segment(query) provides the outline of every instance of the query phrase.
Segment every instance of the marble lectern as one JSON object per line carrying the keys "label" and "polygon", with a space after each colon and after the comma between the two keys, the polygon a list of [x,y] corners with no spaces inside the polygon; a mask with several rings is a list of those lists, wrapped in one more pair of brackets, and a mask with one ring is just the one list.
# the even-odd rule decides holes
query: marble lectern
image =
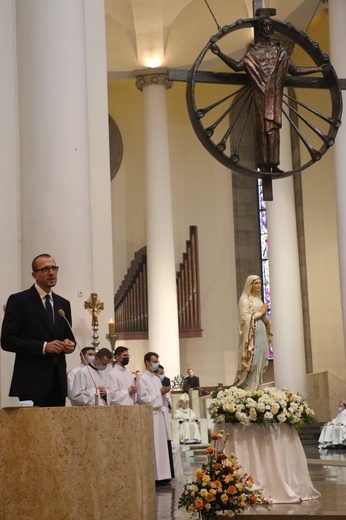
{"label": "marble lectern", "polygon": [[156,516],[153,429],[152,408],[147,406],[115,406],[111,407],[8,408],[0,409],[0,479],[1,485],[0,520],[64,520],[154,520]]}

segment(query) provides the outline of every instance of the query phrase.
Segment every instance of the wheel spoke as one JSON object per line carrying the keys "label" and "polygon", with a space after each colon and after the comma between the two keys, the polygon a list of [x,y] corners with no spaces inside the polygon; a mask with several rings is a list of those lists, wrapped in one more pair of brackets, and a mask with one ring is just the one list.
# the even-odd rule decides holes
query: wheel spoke
{"label": "wheel spoke", "polygon": [[303,135],[302,133],[287,112],[283,109],[282,108],[282,112],[291,125],[298,135],[301,140],[304,144],[307,149],[308,150],[312,160],[315,162],[321,159],[321,153],[312,146]]}
{"label": "wheel spoke", "polygon": [[217,145],[220,150],[224,151],[226,147],[226,142],[239,119],[241,114],[245,111],[244,117],[242,122],[241,127],[234,150],[235,151],[231,154],[231,158],[236,164],[239,160],[239,150],[241,142],[244,132],[249,113],[251,109],[252,99],[252,91],[250,91],[232,122],[222,139]]}
{"label": "wheel spoke", "polygon": [[242,88],[233,93],[210,105],[204,108],[199,108],[196,112],[197,118],[201,119],[210,111],[219,106],[226,101],[245,90],[250,87],[242,87]]}
{"label": "wheel spoke", "polygon": [[334,139],[325,134],[311,123],[312,122],[308,121],[306,117],[298,112],[292,105],[289,105],[283,98],[283,104],[288,107],[291,111],[295,113],[299,119],[305,123],[315,134],[319,136],[322,141],[328,146],[332,146],[334,143]]}
{"label": "wheel spoke", "polygon": [[331,125],[335,128],[339,128],[341,124],[341,121],[330,117],[325,115],[302,102],[298,101],[300,100],[295,99],[290,96],[284,93],[284,97],[286,97],[294,102],[298,105],[325,121]]}
{"label": "wheel spoke", "polygon": [[[234,107],[235,105],[230,104],[230,105],[212,125],[208,126],[205,130],[206,135],[210,138],[213,136],[215,129],[224,119]],[[243,97],[250,91],[249,87],[244,88],[246,89],[241,89],[239,99],[235,101],[237,102],[234,104],[238,104]],[[244,104],[245,103],[248,96],[247,97],[243,103]],[[240,112],[241,110],[243,105],[240,108]],[[233,128],[234,124],[232,127]]]}

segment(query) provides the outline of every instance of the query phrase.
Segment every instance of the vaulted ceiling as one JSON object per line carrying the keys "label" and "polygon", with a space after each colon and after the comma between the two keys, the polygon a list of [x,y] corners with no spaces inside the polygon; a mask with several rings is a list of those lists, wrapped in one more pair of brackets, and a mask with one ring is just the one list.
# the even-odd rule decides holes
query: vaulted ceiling
{"label": "vaulted ceiling", "polygon": [[[211,36],[219,31],[217,25],[221,27],[232,24],[235,20],[253,17],[253,0],[105,0],[108,72],[110,77],[127,77],[135,70],[151,67],[190,67]],[[326,7],[326,0],[262,0],[263,7],[276,7],[278,20],[289,21],[300,28],[308,24],[314,15]],[[241,30],[234,41],[230,42],[231,48],[227,51],[234,54],[243,53],[245,45],[251,40],[251,34]]]}

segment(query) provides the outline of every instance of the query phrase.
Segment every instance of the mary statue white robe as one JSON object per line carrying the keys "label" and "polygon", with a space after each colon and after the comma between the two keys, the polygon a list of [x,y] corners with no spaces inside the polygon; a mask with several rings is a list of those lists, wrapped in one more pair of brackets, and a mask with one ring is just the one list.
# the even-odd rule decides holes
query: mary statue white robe
{"label": "mary statue white robe", "polygon": [[137,380],[137,400],[138,404],[149,405],[153,407],[154,439],[155,461],[155,480],[159,480],[172,479],[168,448],[168,440],[170,440],[170,434],[167,428],[167,424],[165,418],[165,414],[167,414],[167,408],[163,403],[163,399],[160,388],[162,387],[160,379],[155,374],[145,370]]}
{"label": "mary statue white robe", "polygon": [[98,395],[98,405],[103,406],[108,404],[108,394],[105,399],[100,397],[97,387],[101,386],[105,386],[105,377],[104,371],[98,371],[89,364],[80,369],[76,374],[74,380],[70,399],[72,406],[91,406],[95,405],[95,396]]}
{"label": "mary statue white robe", "polygon": [[106,376],[105,386],[108,392],[108,404],[113,405],[132,405],[136,404],[136,394],[129,394],[128,390],[130,386],[134,385],[134,378],[130,371],[125,367],[115,364],[113,368],[110,373]]}
{"label": "mary statue white robe", "polygon": [[251,294],[253,281],[260,279],[257,275],[249,275],[246,280],[244,288],[238,304],[238,324],[239,330],[238,353],[238,367],[236,377],[233,385],[242,388],[251,392],[256,392],[263,383],[263,375],[268,365],[269,344],[273,335],[271,328],[271,321],[266,314],[262,315],[262,310],[263,303],[260,298]]}

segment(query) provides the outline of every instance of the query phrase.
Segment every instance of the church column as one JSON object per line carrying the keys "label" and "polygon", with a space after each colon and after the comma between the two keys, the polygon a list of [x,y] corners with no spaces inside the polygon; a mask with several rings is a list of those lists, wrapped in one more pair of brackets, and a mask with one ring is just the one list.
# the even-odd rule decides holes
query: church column
{"label": "church column", "polygon": [[107,75],[107,63],[105,13],[104,0],[84,0],[85,4],[86,62],[87,78],[88,126],[88,141],[90,177],[91,231],[92,249],[93,291],[97,292],[104,303],[104,310],[99,318],[100,347],[110,347],[109,343],[104,338],[108,331],[108,322],[110,318],[114,318],[114,286],[112,230],[112,213],[109,145],[108,106]]}
{"label": "church column", "polygon": [[169,150],[166,96],[166,88],[172,86],[167,80],[166,70],[162,69],[157,69],[149,73],[145,71],[138,71],[136,84],[143,94],[144,128],[147,216],[148,289],[149,331],[149,349],[158,353],[167,373],[171,378],[180,373],[179,350],[179,338],[175,273],[174,241],[173,230]]}
{"label": "church column", "polygon": [[[343,118],[343,123],[339,130],[333,150],[335,161],[336,202],[338,239],[339,264],[340,268],[340,285],[345,353],[346,353],[346,274],[345,270],[346,260],[346,208],[345,204],[346,184],[345,168],[346,160],[346,150],[345,146],[346,138],[345,110],[346,100],[346,94],[344,89],[342,93],[344,109]],[[339,78],[346,78],[346,65],[344,51],[346,43],[346,36],[345,32],[346,22],[346,3],[342,0],[329,0],[328,6],[329,10],[330,42],[330,58],[333,65]]]}
{"label": "church column", "polygon": [[[0,141],[1,145],[0,164],[0,211],[1,233],[0,262],[0,323],[2,323],[4,312],[3,308],[10,293],[20,291],[20,268],[19,181],[18,128],[16,68],[15,45],[15,4],[10,0],[0,0],[0,68],[1,72],[0,79]],[[11,379],[13,362],[14,358],[12,354],[0,350],[0,407],[13,405],[13,400],[7,397]]]}
{"label": "church column", "polygon": [[[95,220],[96,205],[100,205],[91,192],[96,189],[107,195],[104,178],[110,191],[108,153],[108,132],[106,80],[106,69],[100,74],[101,63],[105,67],[105,45],[100,43],[104,37],[104,6],[101,0],[69,0],[16,0],[17,14],[17,44],[21,186],[22,258],[23,288],[32,283],[30,263],[34,256],[42,252],[51,253],[60,267],[59,277],[56,291],[71,300],[75,335],[83,347],[91,342],[91,318],[84,309],[84,302],[92,292],[99,292],[99,287],[95,286],[95,264],[106,280],[109,272],[109,314],[103,318],[105,334],[110,315],[113,315],[112,302],[112,257],[102,257],[104,244],[106,252],[111,239],[110,222],[110,195],[104,198],[104,209],[99,210],[99,221]],[[103,116],[103,122],[96,118],[97,108]],[[103,143],[97,143],[96,130],[103,139]],[[103,89],[97,87],[96,78],[103,83]],[[95,46],[91,45],[90,34],[95,37]],[[96,173],[100,176],[99,187],[95,181]],[[103,28],[103,32],[94,31],[95,27]],[[99,294],[102,300],[106,298],[106,294]],[[104,228],[99,224],[104,218]]]}
{"label": "church column", "polygon": [[[303,317],[300,278],[297,233],[293,181],[293,176],[273,181],[273,201],[267,203],[269,261],[273,330],[275,384],[279,389],[287,387],[293,392],[299,392],[306,397],[306,375],[304,341]],[[284,117],[281,133],[281,140],[285,145],[281,151],[281,158],[280,167],[287,171],[292,169],[292,162],[288,123]]]}

